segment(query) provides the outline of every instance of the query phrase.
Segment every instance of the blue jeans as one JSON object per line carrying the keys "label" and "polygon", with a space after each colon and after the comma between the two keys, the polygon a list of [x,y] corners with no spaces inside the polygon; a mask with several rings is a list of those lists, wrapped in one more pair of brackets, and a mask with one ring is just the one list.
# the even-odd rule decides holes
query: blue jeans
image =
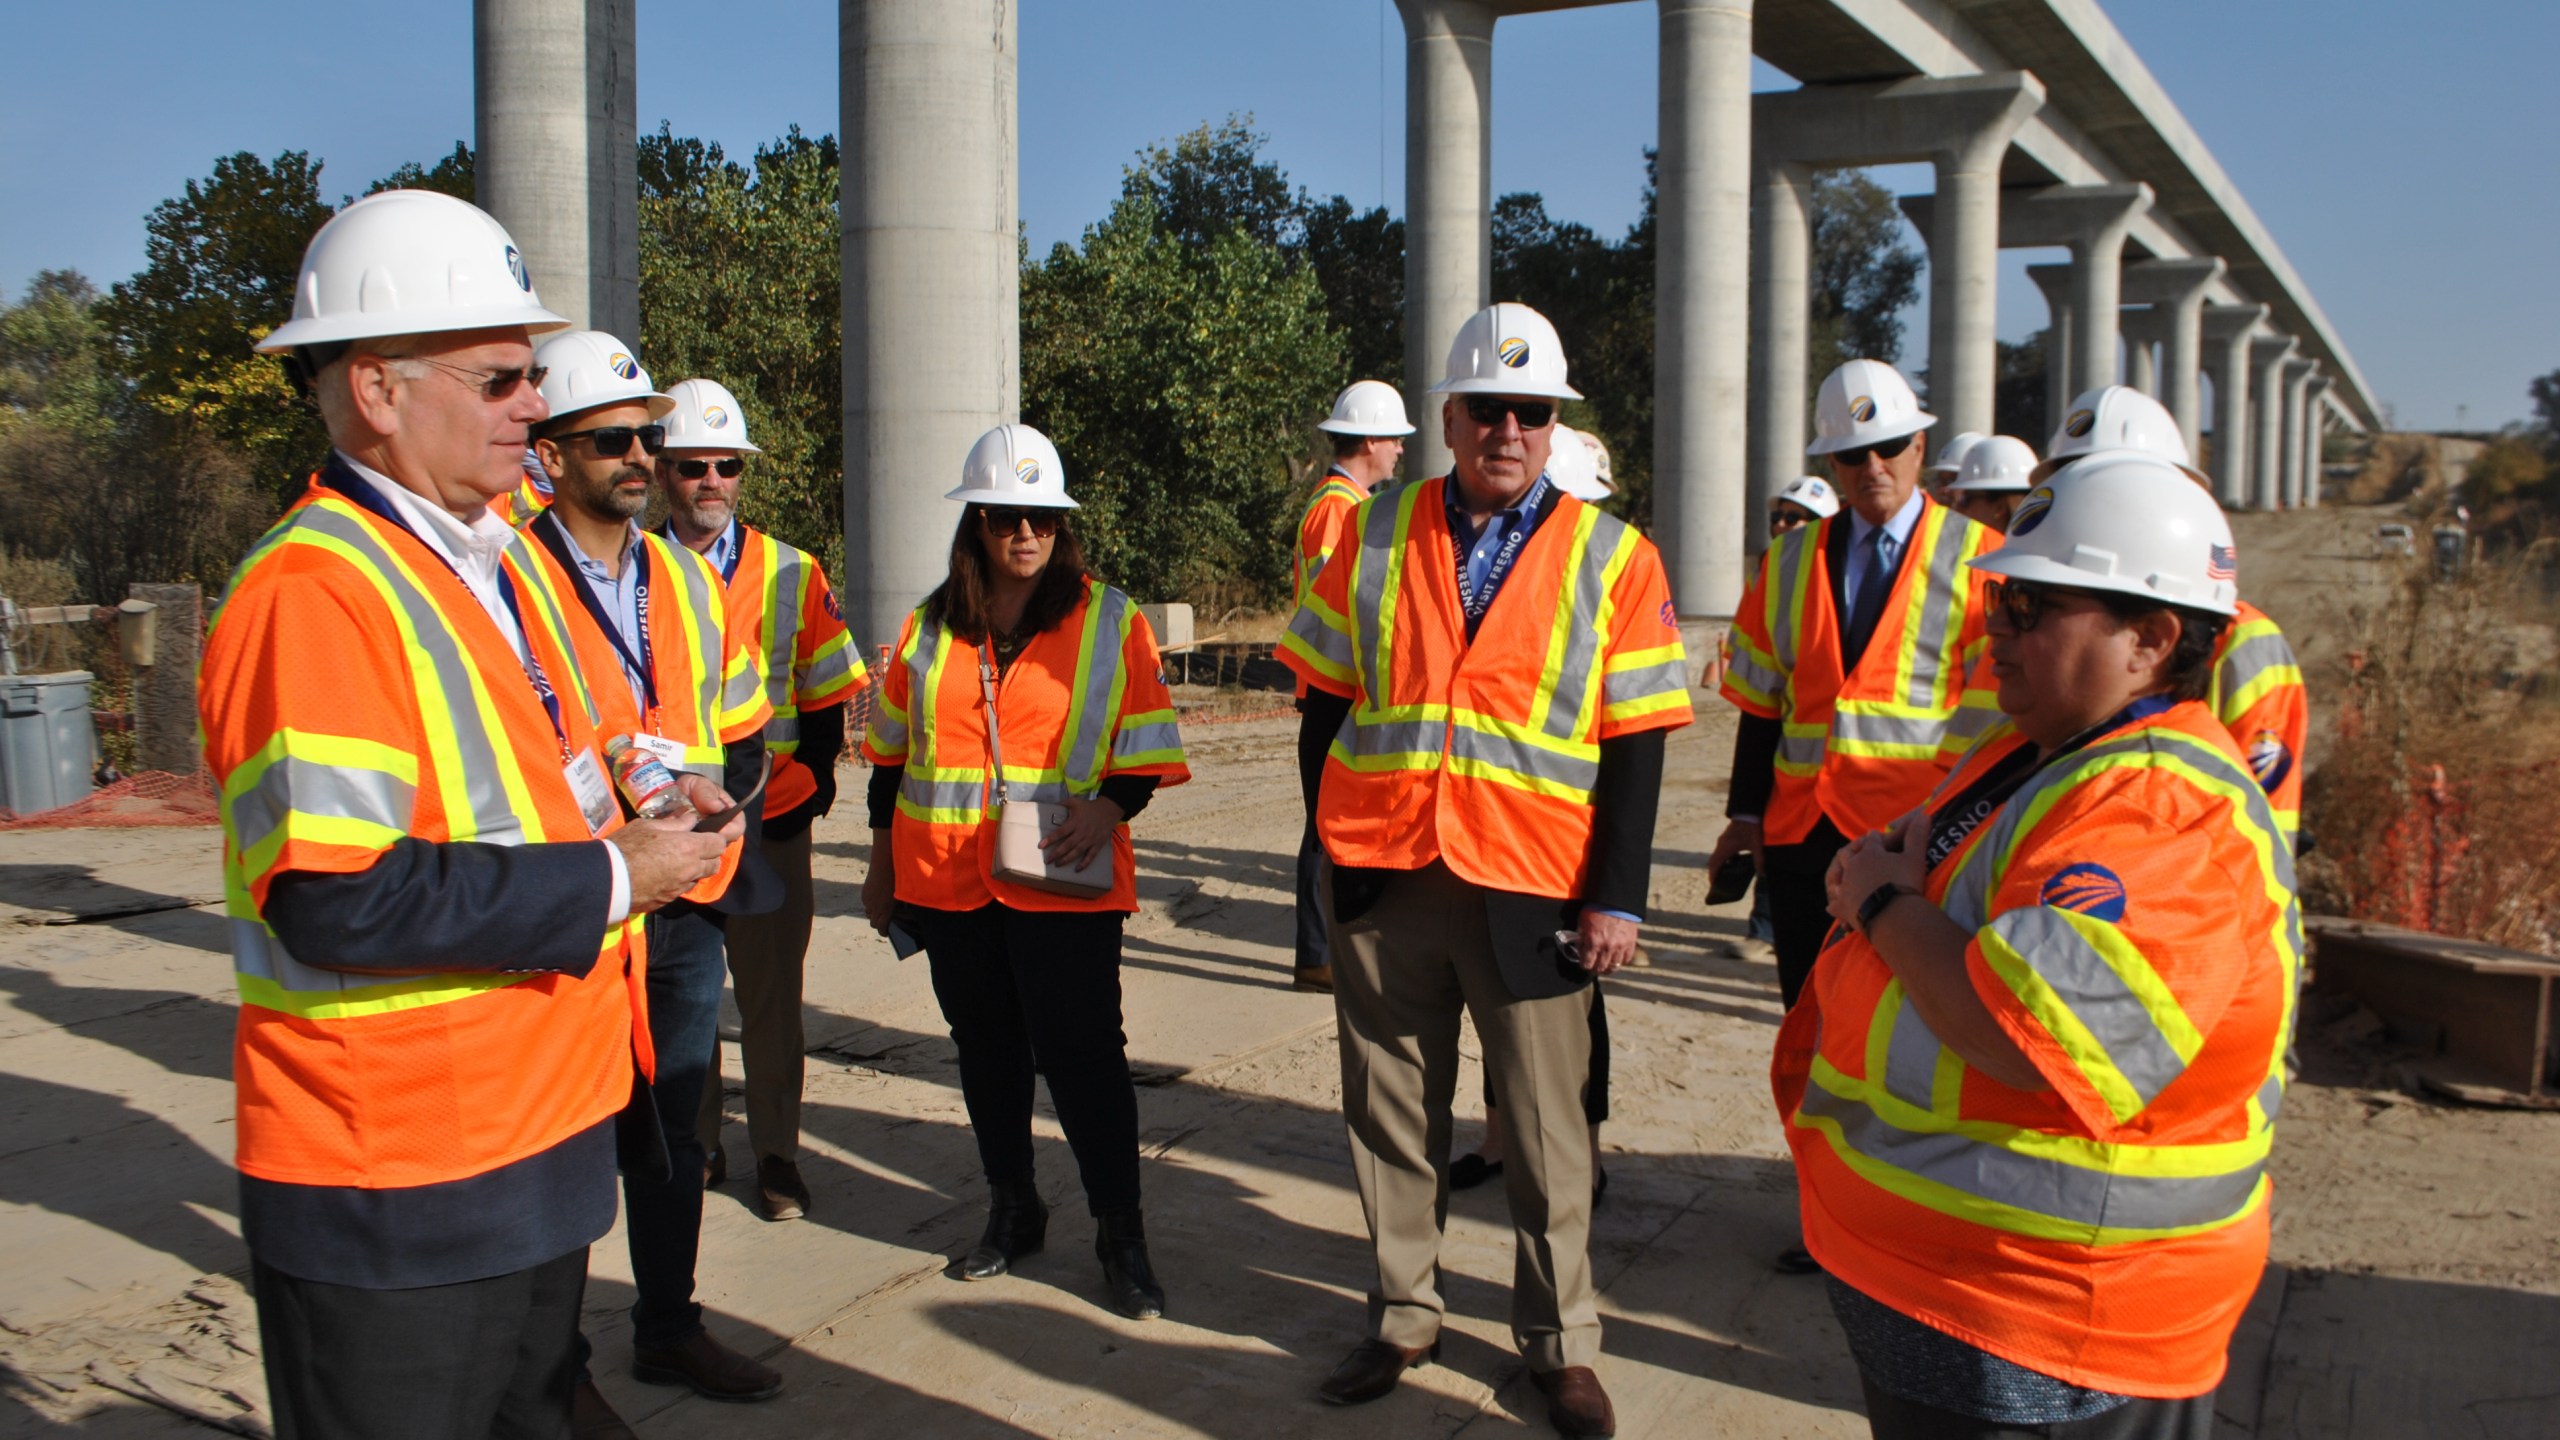
{"label": "blue jeans", "polygon": [[657,1074],[644,1092],[634,1092],[633,1112],[653,1107],[655,1114],[629,1113],[621,1130],[626,1229],[637,1295],[632,1311],[635,1347],[652,1350],[681,1344],[704,1327],[693,1294],[702,1207],[705,1148],[697,1127],[701,1096],[712,1065],[725,972],[724,937],[716,916],[683,904],[648,916],[646,987]]}

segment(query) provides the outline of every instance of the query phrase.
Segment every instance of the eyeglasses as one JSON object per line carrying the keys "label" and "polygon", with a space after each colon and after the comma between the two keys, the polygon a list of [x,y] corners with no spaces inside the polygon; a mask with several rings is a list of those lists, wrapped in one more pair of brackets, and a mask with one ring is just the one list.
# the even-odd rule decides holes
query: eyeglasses
{"label": "eyeglasses", "polygon": [[722,478],[734,479],[743,473],[744,457],[730,457],[716,461],[689,459],[673,461],[673,467],[678,475],[687,480],[701,480],[714,468]]}
{"label": "eyeglasses", "polygon": [[1553,402],[1540,400],[1516,400],[1481,395],[1466,397],[1464,410],[1476,424],[1489,428],[1499,426],[1506,414],[1515,416],[1524,431],[1544,428],[1554,420],[1556,406]]}
{"label": "eyeglasses", "polygon": [[982,522],[988,534],[1001,537],[1014,535],[1019,527],[1027,524],[1036,538],[1047,538],[1057,533],[1064,518],[1059,511],[1042,508],[982,506],[980,512]]}
{"label": "eyeglasses", "polygon": [[566,449],[566,442],[581,438],[590,438],[596,458],[609,459],[627,456],[633,439],[637,439],[647,455],[655,456],[664,448],[666,433],[665,426],[655,422],[638,426],[607,426],[543,437]]}
{"label": "eyeglasses", "polygon": [[425,356],[401,356],[393,358],[424,363],[446,372],[490,401],[502,401],[512,397],[520,383],[538,388],[547,376],[548,366],[514,367],[491,371],[456,365]]}
{"label": "eyeglasses", "polygon": [[1853,469],[1863,466],[1870,455],[1888,460],[1898,457],[1911,445],[1916,437],[1912,435],[1905,435],[1871,444],[1834,452],[1829,457],[1834,464],[1845,469]]}
{"label": "eyeglasses", "polygon": [[2055,612],[2058,599],[2079,592],[2011,579],[1992,581],[1987,587],[1987,594],[1995,608],[2005,613],[2015,631],[2021,633],[2032,631],[2049,614]]}
{"label": "eyeglasses", "polygon": [[1769,527],[1772,533],[1784,533],[1808,523],[1815,518],[1810,512],[1789,504],[1773,510],[1769,518]]}

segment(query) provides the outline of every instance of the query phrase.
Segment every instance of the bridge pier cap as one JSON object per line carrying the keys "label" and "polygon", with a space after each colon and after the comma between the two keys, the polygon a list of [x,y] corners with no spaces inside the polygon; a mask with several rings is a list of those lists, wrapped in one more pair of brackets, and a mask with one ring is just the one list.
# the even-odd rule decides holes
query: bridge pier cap
{"label": "bridge pier cap", "polygon": [[2158,397],[2170,411],[2193,454],[2201,454],[2203,346],[2201,316],[2208,289],[2223,277],[2226,266],[2218,257],[2143,260],[2124,268],[2122,298],[2128,303],[2149,304],[2160,321],[2159,339],[2163,346]]}

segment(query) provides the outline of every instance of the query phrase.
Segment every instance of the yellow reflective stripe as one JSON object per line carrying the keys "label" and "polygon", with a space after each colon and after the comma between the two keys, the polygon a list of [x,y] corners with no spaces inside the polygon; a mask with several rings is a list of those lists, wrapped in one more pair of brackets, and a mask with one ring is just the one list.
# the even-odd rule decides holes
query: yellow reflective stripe
{"label": "yellow reflective stripe", "polygon": [[1976,935],[1985,963],[2055,1042],[2108,1107],[2117,1124],[2128,1123],[2191,1063],[2204,1041],[2148,960],[2113,926],[2093,916],[2041,905],[2005,912]]}
{"label": "yellow reflective stripe", "polygon": [[1787,720],[1782,722],[1781,742],[1773,762],[1779,772],[1810,779],[1819,772],[1827,748],[1829,727],[1822,723],[1803,723]]}
{"label": "yellow reflective stripe", "polygon": [[1357,772],[1374,773],[1408,769],[1431,770],[1439,768],[1447,745],[1451,708],[1444,703],[1428,703],[1406,706],[1378,707],[1364,715],[1349,716],[1329,747],[1329,758]]}
{"label": "yellow reflective stripe", "polygon": [[591,729],[601,725],[592,690],[585,678],[576,645],[572,642],[561,595],[551,587],[545,570],[534,555],[534,541],[519,532],[511,537],[506,554],[512,575],[519,583],[519,595],[529,595],[533,603],[525,609],[541,626],[552,652],[567,666],[568,686],[555,686],[555,694],[572,689]]}
{"label": "yellow reflective stripe", "polygon": [[1685,690],[1665,691],[1605,705],[1601,718],[1604,725],[1625,723],[1655,714],[1684,709],[1689,703]]}
{"label": "yellow reflective stripe", "polygon": [[1312,592],[1303,597],[1280,641],[1280,649],[1303,660],[1309,668],[1328,679],[1349,684],[1354,678],[1354,660],[1351,624]]}
{"label": "yellow reflective stripe", "polygon": [[380,985],[326,992],[287,991],[273,980],[244,973],[234,975],[242,1003],[311,1020],[343,1020],[459,1001],[535,978],[539,972],[479,975],[442,974],[408,978]]}
{"label": "yellow reflective stripe", "polygon": [[1765,601],[1764,627],[1772,642],[1771,666],[1789,677],[1806,645],[1814,559],[1834,520],[1825,520],[1786,535],[1763,556],[1764,582]]}
{"label": "yellow reflective stripe", "polygon": [[1184,763],[1184,753],[1179,739],[1177,712],[1170,707],[1159,710],[1124,716],[1112,744],[1110,764],[1116,770],[1147,766],[1179,764]]}
{"label": "yellow reflective stripe", "polygon": [[1596,783],[1599,749],[1595,742],[1557,739],[1536,728],[1464,708],[1452,708],[1446,767],[1452,772],[1578,803],[1588,803],[1591,787]]}

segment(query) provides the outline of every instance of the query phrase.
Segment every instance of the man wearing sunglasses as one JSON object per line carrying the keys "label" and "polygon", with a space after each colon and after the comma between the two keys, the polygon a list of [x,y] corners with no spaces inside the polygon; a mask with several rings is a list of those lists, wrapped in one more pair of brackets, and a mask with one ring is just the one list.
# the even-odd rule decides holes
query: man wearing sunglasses
{"label": "man wearing sunglasses", "polygon": [[[675,771],[703,776],[735,798],[751,792],[765,764],[763,730],[771,714],[758,654],[728,625],[721,575],[701,554],[639,529],[675,398],[657,391],[629,346],[603,331],[571,331],[547,339],[537,353],[553,417],[535,429],[535,448],[554,487],[554,502],[524,530],[576,579],[572,625],[593,658],[589,683],[611,692],[635,742]],[[748,816],[744,838],[717,873],[649,920],[646,984],[655,1075],[622,1126],[626,1228],[634,1275],[632,1376],[726,1400],[764,1400],[780,1390],[780,1374],[710,1336],[693,1297],[706,1167],[699,1117],[714,1061],[723,978],[725,918],[778,905],[783,887],[761,856],[757,816]]]}
{"label": "man wearing sunglasses", "polygon": [[[1826,378],[1816,402],[1817,438],[1807,452],[1824,460],[1845,511],[1774,540],[1728,634],[1723,694],[1742,710],[1729,785],[1728,822],[1707,865],[1710,876],[1737,853],[1756,854],[1769,903],[1782,999],[1792,1009],[1831,926],[1823,879],[1834,856],[1852,838],[1883,828],[1923,801],[1971,737],[1998,717],[1989,688],[1970,684],[1985,649],[1985,580],[1964,564],[1998,544],[2000,536],[1931,501],[1920,488],[1923,432],[1934,423],[1899,372],[1881,362],[1851,359]],[[1809,1273],[1814,1263],[1799,1245],[1778,1257],[1782,1271]]]}
{"label": "man wearing sunglasses", "polygon": [[[744,412],[736,397],[717,381],[691,378],[676,385],[656,475],[669,512],[662,535],[708,560],[724,582],[728,628],[760,656],[772,716],[763,737],[774,767],[762,800],[761,849],[780,881],[780,905],[769,911],[728,917],[725,954],[741,1019],[740,1042],[757,1211],[769,1221],[805,1216],[812,1199],[797,1165],[805,1043],[801,1018],[804,964],[814,916],[810,829],[836,798],[836,758],[845,741],[845,705],[867,682],[867,672],[818,558],[739,521],[736,507],[748,456],[763,453],[749,438]],[[721,1054],[715,1045],[703,1089],[696,1130],[706,1151],[706,1186],[723,1184]]]}

